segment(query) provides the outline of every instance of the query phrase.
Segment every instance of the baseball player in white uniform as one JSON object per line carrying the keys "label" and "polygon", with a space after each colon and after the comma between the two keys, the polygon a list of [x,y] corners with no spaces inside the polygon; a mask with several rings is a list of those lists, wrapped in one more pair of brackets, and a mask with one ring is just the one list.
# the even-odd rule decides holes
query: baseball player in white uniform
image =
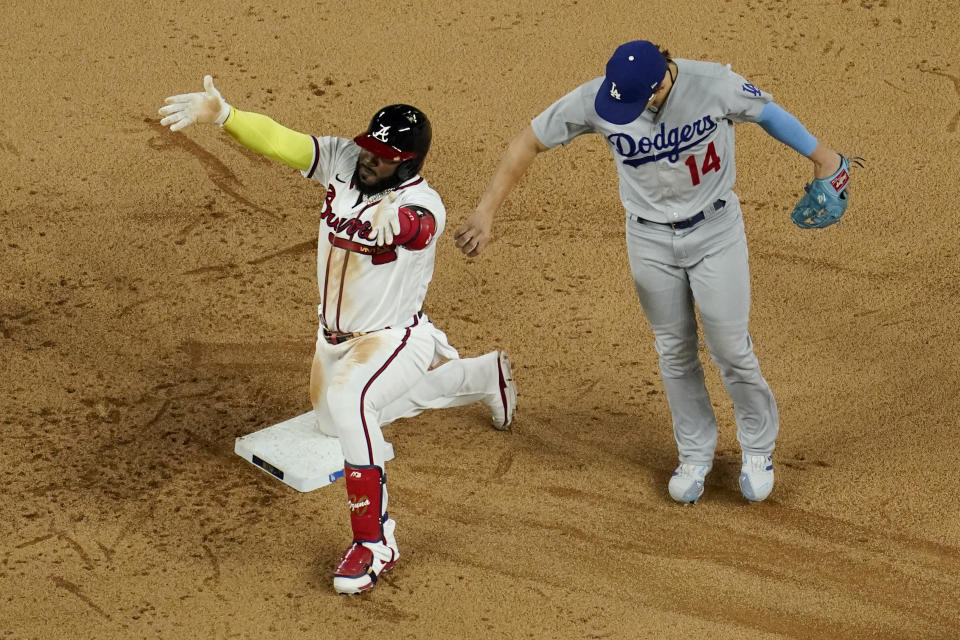
{"label": "baseball player in white uniform", "polygon": [[373,116],[366,132],[352,139],[312,136],[287,129],[264,115],[233,109],[205,76],[205,91],[169,97],[160,111],[162,122],[176,132],[194,122],[217,123],[244,146],[300,170],[305,178],[319,182],[325,189],[320,215],[317,261],[320,300],[318,333],[309,389],[321,431],[339,439],[345,458],[344,470],[353,540],[334,570],[334,589],[341,593],[360,593],[374,586],[380,574],[392,568],[399,558],[394,519],[389,517],[382,426],[400,418],[414,416],[426,409],[452,407],[480,401],[489,407],[495,427],[508,429],[516,405],[516,390],[508,358],[500,350],[463,360],[421,309],[434,268],[436,239],[443,231],[447,213],[440,197],[419,173],[431,141],[431,126],[423,112],[409,105],[389,105]]}
{"label": "baseball player in white uniform", "polygon": [[605,76],[588,81],[552,104],[512,141],[475,210],[455,234],[457,244],[468,257],[478,255],[489,242],[494,213],[540,151],[567,144],[582,134],[597,133],[605,138],[618,168],[621,201],[626,211],[626,236],[631,270],[640,301],[655,336],[661,376],[671,413],[680,461],[668,485],[670,495],[679,502],[694,503],[702,496],[706,474],[711,470],[717,441],[717,424],[706,389],[698,349],[698,330],[695,308],[700,312],[705,340],[733,403],[742,458],[739,486],[746,500],[762,501],[771,493],[774,481],[772,457],[779,428],[777,404],[759,366],[748,330],[750,291],[747,246],[739,202],[735,193],[734,123],[754,122],[813,162],[815,179],[830,180],[841,197],[848,181],[846,158],[823,146],[791,115],[774,103],[771,96],[722,64],[673,58],[648,41],[635,41],[619,46],[608,62]]}

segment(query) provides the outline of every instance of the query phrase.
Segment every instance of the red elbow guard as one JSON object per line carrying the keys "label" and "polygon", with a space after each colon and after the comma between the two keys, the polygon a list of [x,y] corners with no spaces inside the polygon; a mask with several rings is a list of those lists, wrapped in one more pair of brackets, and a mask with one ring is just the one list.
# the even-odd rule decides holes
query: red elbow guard
{"label": "red elbow guard", "polygon": [[410,250],[420,250],[428,246],[433,239],[436,228],[436,222],[433,214],[424,209],[416,209],[401,207],[399,211],[400,231],[393,242]]}

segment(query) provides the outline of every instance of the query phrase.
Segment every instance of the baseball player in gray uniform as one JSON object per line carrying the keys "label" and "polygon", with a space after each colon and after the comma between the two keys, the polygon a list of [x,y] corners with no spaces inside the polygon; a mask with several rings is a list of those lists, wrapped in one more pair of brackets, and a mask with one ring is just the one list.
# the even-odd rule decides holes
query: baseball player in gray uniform
{"label": "baseball player in gray uniform", "polygon": [[447,213],[440,197],[419,173],[431,143],[431,123],[418,108],[401,104],[385,106],[373,116],[365,132],[352,138],[310,135],[288,129],[264,115],[237,109],[225,102],[210,76],[204,77],[204,91],[167,97],[161,122],[175,132],[193,123],[216,123],[245,147],[288,165],[324,187],[317,208],[320,223],[317,258],[319,326],[310,378],[310,393],[320,431],[338,439],[345,457],[344,474],[353,539],[334,570],[333,584],[337,593],[356,594],[372,588],[381,574],[393,568],[399,558],[394,519],[389,516],[383,426],[399,418],[412,417],[423,411],[481,402],[489,408],[495,428],[509,428],[518,397],[508,357],[497,349],[479,357],[463,359],[421,309],[434,271],[436,238],[443,232]]}
{"label": "baseball player in gray uniform", "polygon": [[[467,256],[477,256],[489,242],[494,214],[538,153],[568,143],[582,134],[597,133],[605,138],[618,168],[621,200],[626,211],[626,234],[629,260],[639,300],[655,336],[660,372],[671,413],[680,462],[668,484],[670,496],[681,503],[695,503],[703,493],[705,476],[711,471],[717,440],[717,424],[706,389],[698,349],[697,309],[700,313],[705,341],[733,403],[742,458],[739,486],[747,501],[762,501],[769,495],[775,483],[772,458],[779,427],[777,404],[759,366],[748,330],[750,291],[747,246],[739,201],[732,189],[735,179],[734,123],[754,122],[813,162],[815,179],[843,199],[849,178],[847,159],[819,143],[794,117],[773,102],[771,97],[723,64],[673,58],[648,41],[634,41],[619,46],[607,63],[605,76],[589,80],[552,104],[512,141],[475,210],[454,234],[457,244]],[[799,226],[824,226],[835,221],[802,221],[794,217]]]}

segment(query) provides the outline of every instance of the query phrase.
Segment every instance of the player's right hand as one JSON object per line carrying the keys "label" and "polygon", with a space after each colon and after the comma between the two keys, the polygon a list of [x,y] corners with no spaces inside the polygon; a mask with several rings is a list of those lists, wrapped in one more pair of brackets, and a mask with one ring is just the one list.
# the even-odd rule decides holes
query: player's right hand
{"label": "player's right hand", "polygon": [[172,96],[165,98],[165,105],[159,109],[158,114],[165,116],[161,121],[161,125],[165,126],[169,125],[171,131],[178,131],[194,123],[212,123],[223,124],[230,112],[230,106],[222,97],[220,93],[215,87],[211,75],[206,75],[203,80],[205,90],[201,92],[182,94]]}
{"label": "player's right hand", "polygon": [[461,252],[470,257],[474,257],[483,251],[490,242],[492,225],[492,216],[476,209],[455,232],[454,239]]}
{"label": "player's right hand", "polygon": [[394,244],[394,237],[400,233],[399,207],[396,203],[399,193],[393,191],[381,199],[370,221],[371,227],[369,238],[375,242],[377,246],[390,246]]}

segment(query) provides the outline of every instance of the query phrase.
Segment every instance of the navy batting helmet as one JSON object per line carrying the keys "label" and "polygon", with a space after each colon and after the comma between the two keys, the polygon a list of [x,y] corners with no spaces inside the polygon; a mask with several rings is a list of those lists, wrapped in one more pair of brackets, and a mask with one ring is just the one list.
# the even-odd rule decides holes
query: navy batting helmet
{"label": "navy batting helmet", "polygon": [[365,133],[355,137],[354,142],[363,148],[383,158],[400,162],[395,175],[402,182],[414,176],[419,172],[430,146],[432,133],[430,122],[422,112],[416,108],[406,104],[395,104],[383,108],[374,115]]}

